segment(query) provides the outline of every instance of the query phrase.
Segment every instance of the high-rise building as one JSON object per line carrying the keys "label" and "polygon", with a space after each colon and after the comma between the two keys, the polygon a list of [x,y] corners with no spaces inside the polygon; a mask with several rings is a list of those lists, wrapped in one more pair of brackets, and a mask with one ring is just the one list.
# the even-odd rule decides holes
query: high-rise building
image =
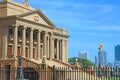
{"label": "high-rise building", "polygon": [[88,53],[86,52],[80,52],[79,54],[79,58],[89,59],[88,58]]}
{"label": "high-rise building", "polygon": [[103,43],[102,45],[101,43],[98,49],[99,50],[98,53],[98,65],[103,66],[105,66],[107,61],[106,60],[106,52],[102,50],[103,46]]}
{"label": "high-rise building", "polygon": [[115,48],[115,65],[120,66],[120,45],[116,45]]}
{"label": "high-rise building", "polygon": [[97,67],[98,65],[98,56],[95,56],[95,63]]}
{"label": "high-rise building", "polygon": [[107,61],[106,60],[106,52],[104,51],[98,51],[98,65],[103,66],[105,66]]}

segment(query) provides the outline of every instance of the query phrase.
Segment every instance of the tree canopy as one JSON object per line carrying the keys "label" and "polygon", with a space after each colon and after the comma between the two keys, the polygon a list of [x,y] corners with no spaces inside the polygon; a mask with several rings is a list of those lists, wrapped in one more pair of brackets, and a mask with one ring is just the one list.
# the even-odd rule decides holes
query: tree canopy
{"label": "tree canopy", "polygon": [[73,58],[69,58],[68,61],[71,65],[74,65],[76,61],[76,58],[78,62],[81,67],[85,68],[92,67],[90,66],[96,67],[96,65],[94,63],[87,59],[80,58],[76,57],[71,57]]}

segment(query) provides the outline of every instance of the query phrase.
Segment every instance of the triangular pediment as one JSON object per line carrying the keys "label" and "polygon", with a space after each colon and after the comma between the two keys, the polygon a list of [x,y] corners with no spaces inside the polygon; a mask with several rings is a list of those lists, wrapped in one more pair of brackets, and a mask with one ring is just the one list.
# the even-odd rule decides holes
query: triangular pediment
{"label": "triangular pediment", "polygon": [[55,27],[55,26],[43,13],[39,10],[36,10],[29,12],[19,15],[18,17],[28,20],[38,23],[49,26],[51,26]]}

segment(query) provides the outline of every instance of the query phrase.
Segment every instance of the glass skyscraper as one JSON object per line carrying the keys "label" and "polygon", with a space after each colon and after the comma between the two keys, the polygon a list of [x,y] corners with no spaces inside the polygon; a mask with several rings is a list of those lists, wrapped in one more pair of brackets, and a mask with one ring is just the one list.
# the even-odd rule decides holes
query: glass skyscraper
{"label": "glass skyscraper", "polygon": [[95,56],[95,62],[96,66],[100,65],[98,63],[98,56]]}
{"label": "glass skyscraper", "polygon": [[102,50],[98,52],[98,64],[101,66],[105,66],[107,61],[106,60],[106,52]]}
{"label": "glass skyscraper", "polygon": [[115,65],[116,65],[120,66],[120,45],[116,45],[115,48]]}

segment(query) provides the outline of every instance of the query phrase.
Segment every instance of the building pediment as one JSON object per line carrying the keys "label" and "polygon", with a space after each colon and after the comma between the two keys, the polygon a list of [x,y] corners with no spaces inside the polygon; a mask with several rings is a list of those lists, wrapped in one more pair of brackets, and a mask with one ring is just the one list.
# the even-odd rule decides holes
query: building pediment
{"label": "building pediment", "polygon": [[31,21],[45,25],[50,26],[56,27],[55,26],[43,13],[39,10],[35,10],[33,11],[22,14],[18,15],[18,17]]}

